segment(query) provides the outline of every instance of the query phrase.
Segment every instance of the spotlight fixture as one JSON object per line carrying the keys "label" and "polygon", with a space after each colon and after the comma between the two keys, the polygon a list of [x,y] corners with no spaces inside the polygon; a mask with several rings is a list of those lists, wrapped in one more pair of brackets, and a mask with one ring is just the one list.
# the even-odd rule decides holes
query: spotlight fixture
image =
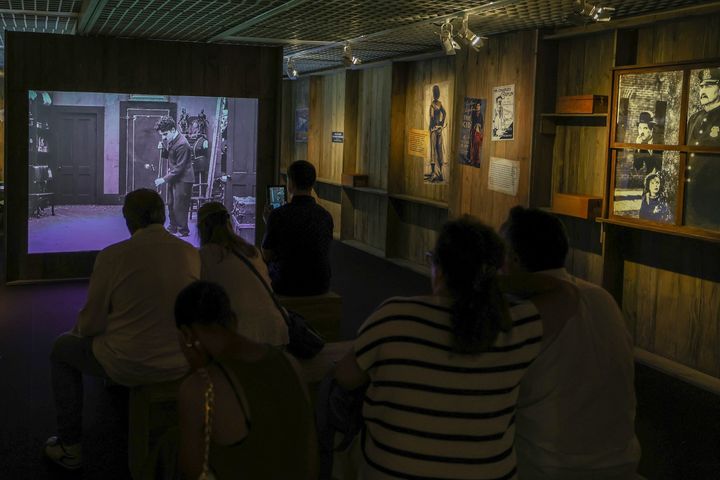
{"label": "spotlight fixture", "polygon": [[478,35],[471,31],[468,25],[469,20],[469,16],[467,14],[463,17],[461,29],[458,33],[460,38],[469,46],[474,50],[477,51],[484,46],[484,41],[487,40],[487,37],[482,37]]}
{"label": "spotlight fixture", "polygon": [[573,5],[573,13],[566,19],[575,25],[584,25],[593,22],[607,22],[611,20],[611,16],[615,11],[615,7],[605,7],[589,3],[585,0],[574,0]]}
{"label": "spotlight fixture", "polygon": [[453,26],[449,18],[446,22],[441,25],[440,32],[440,40],[444,51],[446,55],[456,55],[456,50],[460,50],[460,46],[454,38],[453,33]]}
{"label": "spotlight fixture", "polygon": [[362,63],[361,59],[360,59],[352,54],[352,49],[349,43],[344,45],[343,50],[343,62],[346,67],[349,67],[353,65],[357,65]]}
{"label": "spotlight fixture", "polygon": [[294,80],[298,79],[299,75],[299,74],[294,65],[294,63],[293,59],[288,57],[287,59],[285,71],[287,76],[290,80]]}

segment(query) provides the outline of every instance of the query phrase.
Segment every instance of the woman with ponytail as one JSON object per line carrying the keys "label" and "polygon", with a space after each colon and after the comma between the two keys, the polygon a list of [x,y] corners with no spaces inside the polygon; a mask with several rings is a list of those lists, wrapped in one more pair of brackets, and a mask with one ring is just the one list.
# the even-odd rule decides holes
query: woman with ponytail
{"label": "woman with ponytail", "polygon": [[219,284],[224,288],[230,297],[232,308],[237,317],[237,332],[256,342],[279,346],[288,344],[288,333],[285,321],[263,284],[270,285],[270,280],[267,268],[257,248],[250,244],[234,233],[228,211],[221,202],[209,202],[201,206],[198,212],[198,234],[200,241],[201,279]]}
{"label": "woman with ponytail", "polygon": [[[514,422],[519,383],[526,369],[541,350],[545,338],[551,338],[576,307],[573,288],[549,280],[551,288],[527,301],[509,300],[502,294],[498,273],[504,262],[505,250],[502,240],[492,229],[466,216],[445,224],[432,251],[427,254],[431,269],[432,295],[407,298],[392,298],[383,303],[365,322],[360,329],[352,352],[337,365],[335,376],[341,386],[349,390],[368,383],[363,409],[364,430],[361,442],[365,463],[362,469],[364,479],[405,478],[422,479],[511,479],[516,477],[516,460],[514,448]],[[518,283],[533,288],[545,281],[538,277]],[[552,307],[553,301],[563,306]]]}

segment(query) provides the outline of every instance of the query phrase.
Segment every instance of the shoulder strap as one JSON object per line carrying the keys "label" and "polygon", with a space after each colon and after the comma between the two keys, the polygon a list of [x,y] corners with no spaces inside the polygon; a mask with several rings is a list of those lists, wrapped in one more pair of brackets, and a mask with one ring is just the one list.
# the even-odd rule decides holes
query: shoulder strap
{"label": "shoulder strap", "polygon": [[270,287],[257,269],[252,263],[252,262],[243,255],[237,253],[233,251],[236,257],[240,259],[256,276],[257,278],[264,287],[272,300],[276,307],[280,312],[286,322],[288,321],[288,315],[286,310],[281,306],[274,293]]}

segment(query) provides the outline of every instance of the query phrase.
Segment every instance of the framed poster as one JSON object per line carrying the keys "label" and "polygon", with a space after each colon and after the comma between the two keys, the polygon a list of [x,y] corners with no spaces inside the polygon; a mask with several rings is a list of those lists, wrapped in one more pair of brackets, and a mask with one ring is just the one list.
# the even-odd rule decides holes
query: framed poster
{"label": "framed poster", "polygon": [[717,60],[702,62],[691,62],[639,67],[619,67],[614,70],[614,85],[612,105],[609,155],[611,172],[609,191],[608,214],[611,219],[624,222],[635,222],[648,228],[697,238],[720,239],[720,208],[717,199],[720,194],[717,184],[720,173],[720,65]]}
{"label": "framed poster", "polygon": [[461,127],[460,138],[458,148],[458,157],[459,163],[479,168],[481,165],[482,149],[484,136],[484,124],[486,103],[486,99],[481,99],[466,97],[464,101],[463,122]]}
{"label": "framed poster", "polygon": [[308,107],[300,107],[295,110],[295,143],[307,143],[308,137],[309,111]]}
{"label": "framed poster", "polygon": [[679,141],[683,78],[683,70],[669,70],[643,73],[631,73],[620,75],[618,89],[615,139],[616,143],[629,144],[677,145]]}
{"label": "framed poster", "polygon": [[423,171],[423,179],[425,183],[446,184],[450,174],[449,169],[449,140],[451,136],[450,125],[452,100],[450,96],[450,82],[446,81],[426,85],[424,91],[424,123],[429,133],[429,154],[425,160]]}
{"label": "framed poster", "polygon": [[514,140],[514,90],[515,84],[496,87],[493,87],[493,106],[492,135],[491,139],[494,141]]}
{"label": "framed poster", "polygon": [[675,224],[675,211],[677,206],[678,184],[679,153],[675,151],[654,152],[654,158],[657,162],[650,171],[647,164],[638,162],[637,156],[638,150],[624,150],[617,153],[613,193],[613,215],[665,224]]}
{"label": "framed poster", "polygon": [[687,132],[688,137],[687,144],[693,146],[701,146],[720,147],[720,66],[711,68],[693,69],[690,73],[690,84]]}

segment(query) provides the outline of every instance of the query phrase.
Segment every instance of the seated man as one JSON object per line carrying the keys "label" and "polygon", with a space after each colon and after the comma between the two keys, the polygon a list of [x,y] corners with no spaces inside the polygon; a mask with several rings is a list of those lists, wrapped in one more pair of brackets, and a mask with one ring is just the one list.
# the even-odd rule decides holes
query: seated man
{"label": "seated man", "polygon": [[514,207],[501,230],[509,247],[506,267],[510,273],[525,272],[540,272],[575,284],[579,291],[580,299],[578,311],[539,355],[528,369],[520,384],[516,425],[515,445],[517,453],[519,478],[542,479],[581,479],[585,478],[632,479],[640,456],[640,447],[634,432],[635,407],[633,345],[619,308],[608,292],[595,285],[569,275],[563,267],[569,246],[563,225],[556,217],[539,210]]}
{"label": "seated man", "polygon": [[291,202],[271,211],[266,208],[264,215],[267,226],[262,246],[263,257],[268,264],[273,290],[280,295],[303,296],[317,295],[325,293],[329,290],[331,274],[329,256],[329,251],[333,235],[333,221],[329,212],[317,204],[311,193],[316,177],[315,167],[307,161],[300,160],[291,164],[287,170],[288,182],[287,186]]}
{"label": "seated man", "polygon": [[146,188],[130,192],[125,198],[123,213],[131,238],[104,249],[98,254],[90,280],[87,300],[72,331],[61,335],[54,343],[51,355],[51,380],[57,414],[58,435],[47,440],[45,454],[57,464],[68,469],[81,467],[81,433],[82,429],[83,373],[112,379],[116,383],[128,386],[176,380],[188,372],[188,365],[178,345],[173,310],[177,293],[200,276],[200,259],[197,250],[187,243],[167,232],[163,227],[165,220],[165,207],[159,194]]}

